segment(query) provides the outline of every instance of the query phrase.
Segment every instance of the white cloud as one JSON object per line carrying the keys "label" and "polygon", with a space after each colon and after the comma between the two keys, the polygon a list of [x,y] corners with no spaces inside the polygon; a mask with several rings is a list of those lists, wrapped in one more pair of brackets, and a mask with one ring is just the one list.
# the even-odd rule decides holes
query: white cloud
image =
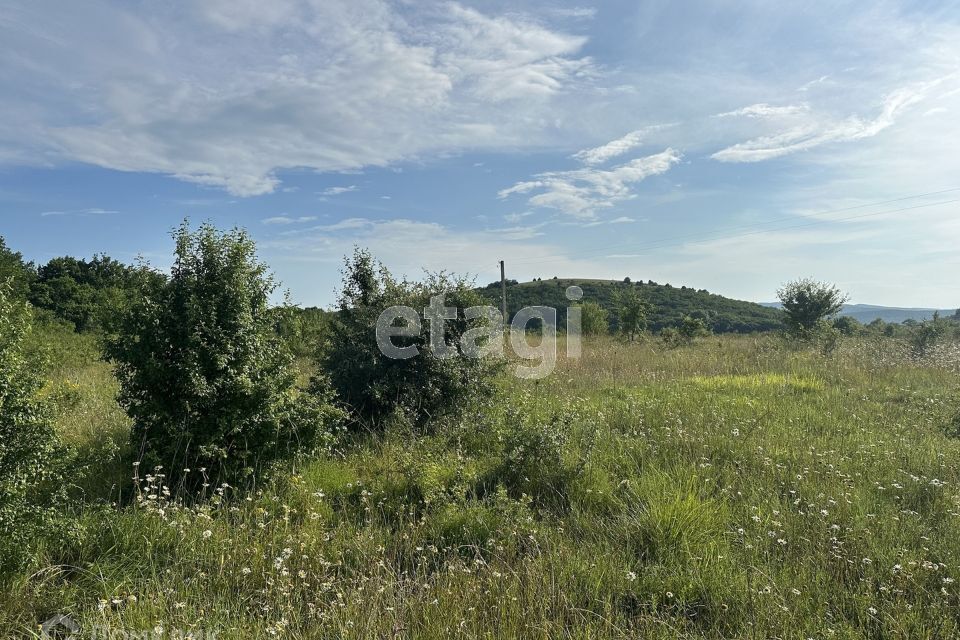
{"label": "white cloud", "polygon": [[662,130],[673,125],[655,125],[633,131],[615,140],[594,148],[582,150],[573,155],[573,157],[588,165],[602,164],[613,158],[624,154],[643,144],[650,133]]}
{"label": "white cloud", "polygon": [[359,189],[356,185],[350,185],[348,186],[339,186],[331,187],[327,188],[320,192],[320,196],[334,196],[356,191]]}
{"label": "white cloud", "polygon": [[809,105],[793,105],[775,106],[765,103],[757,103],[732,111],[721,113],[714,116],[718,118],[731,117],[766,118],[785,116],[790,116],[807,113],[809,110]]}
{"label": "white cloud", "polygon": [[551,14],[559,17],[579,19],[594,19],[597,13],[597,9],[593,7],[573,7],[569,8],[555,8],[550,10]]}
{"label": "white cloud", "polygon": [[591,218],[598,209],[612,207],[617,203],[633,197],[632,185],[649,177],[665,173],[683,157],[678,151],[669,148],[660,153],[639,158],[610,169],[585,168],[567,171],[546,172],[535,175],[533,180],[521,182],[499,192],[501,200],[515,194],[537,193],[528,199],[529,205],[556,209],[576,217]]}
{"label": "white cloud", "polygon": [[297,223],[303,223],[317,220],[316,216],[303,216],[299,217],[275,216],[262,220],[262,224],[273,225],[287,225]]}
{"label": "white cloud", "polygon": [[41,217],[77,215],[82,216],[96,215],[115,214],[120,212],[117,210],[110,210],[96,207],[94,208],[90,208],[75,210],[56,210],[44,211],[40,213]]}
{"label": "white cloud", "polygon": [[[72,160],[123,171],[158,172],[246,197],[276,190],[284,169],[308,168],[324,172],[383,166],[426,155],[536,146],[551,132],[550,101],[591,77],[594,63],[579,54],[587,38],[557,31],[520,15],[490,16],[456,3],[414,5],[383,0],[284,0],[277,2],[218,0],[198,5],[166,3],[137,7],[109,0],[93,0],[82,5],[39,0],[16,4],[11,20],[0,20],[0,40],[12,55],[3,57],[0,79],[17,90],[0,99],[0,111],[18,114],[0,129],[3,157]],[[508,102],[510,119],[502,118]]]}
{"label": "white cloud", "polygon": [[[873,137],[894,124],[899,116],[911,106],[925,99],[932,89],[955,75],[951,75],[937,80],[898,89],[885,96],[879,115],[871,119],[864,120],[858,116],[851,116],[839,122],[828,119],[807,121],[800,125],[775,134],[762,136],[727,147],[713,154],[711,158],[724,162],[758,162],[812,149],[828,143],[844,142]],[[764,107],[768,105],[755,105]]]}

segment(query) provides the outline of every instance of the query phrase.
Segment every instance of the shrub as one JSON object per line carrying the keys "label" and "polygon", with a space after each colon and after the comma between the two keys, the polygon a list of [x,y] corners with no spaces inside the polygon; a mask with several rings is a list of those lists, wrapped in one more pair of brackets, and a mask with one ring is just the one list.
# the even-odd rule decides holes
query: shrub
{"label": "shrub", "polygon": [[910,328],[910,341],[914,355],[919,358],[925,357],[931,349],[941,342],[947,333],[947,322],[940,318],[939,313],[935,312],[932,319],[924,321]]}
{"label": "shrub", "polygon": [[26,304],[12,301],[13,291],[9,283],[0,283],[0,577],[29,560],[38,540],[48,535],[60,536],[67,528],[59,509],[64,495],[64,485],[61,470],[65,464],[65,449],[61,446],[54,430],[51,408],[39,398],[42,381],[36,372],[41,368],[25,356],[23,342],[29,327]]}
{"label": "shrub", "polygon": [[834,319],[832,323],[832,326],[845,336],[854,336],[863,332],[865,327],[856,319],[850,316],[841,316]]}
{"label": "shrub", "polygon": [[595,302],[585,302],[580,306],[581,312],[581,330],[583,335],[604,335],[609,333],[609,315],[608,311]]}
{"label": "shrub", "polygon": [[207,477],[210,482],[236,482],[249,479],[276,461],[309,451],[329,441],[330,426],[335,418],[322,393],[298,394],[295,389],[296,374],[289,354],[275,330],[268,300],[276,286],[265,265],[256,260],[254,242],[241,229],[223,233],[206,224],[193,233],[185,222],[174,234],[176,246],[174,267],[168,280],[143,279],[141,295],[119,322],[117,333],[106,340],[105,353],[114,364],[121,387],[118,399],[134,422],[131,441],[148,468],[163,464],[170,478],[195,487]]}
{"label": "shrub", "polygon": [[513,498],[531,497],[538,506],[559,510],[567,509],[570,492],[570,484],[583,471],[583,460],[570,458],[570,438],[573,416],[567,413],[557,413],[543,420],[512,408],[507,413],[497,435],[502,447],[502,454],[498,462],[479,481],[478,488],[481,495],[489,494],[497,487],[502,487]]}
{"label": "shrub", "polygon": [[[466,358],[462,352],[467,340],[482,334],[489,336],[492,330],[500,339],[500,331],[489,316],[467,319],[465,309],[484,305],[484,299],[472,289],[469,281],[444,274],[429,275],[423,283],[397,280],[366,251],[358,249],[345,263],[343,283],[338,302],[338,312],[331,323],[329,343],[319,351],[320,368],[326,372],[341,402],[367,427],[380,428],[386,418],[399,411],[420,426],[428,419],[461,412],[475,400],[492,394],[494,377],[501,365],[500,359],[491,356]],[[419,312],[429,305],[431,297],[443,293],[445,307],[457,307],[457,317],[444,322],[443,340],[456,354],[451,358],[432,347],[429,335],[422,330],[410,336],[392,337],[392,343],[398,347],[415,347],[417,355],[404,359],[387,358],[378,345],[376,326],[381,313],[390,307],[407,306]],[[496,346],[482,339],[477,344]]]}
{"label": "shrub", "polygon": [[669,347],[674,348],[693,344],[697,338],[704,337],[710,335],[710,331],[703,319],[684,315],[679,326],[666,328],[660,333],[661,337]]}
{"label": "shrub", "polygon": [[789,282],[776,292],[785,313],[788,333],[794,337],[802,339],[810,339],[821,329],[823,323],[841,310],[848,297],[833,285],[808,278]]}

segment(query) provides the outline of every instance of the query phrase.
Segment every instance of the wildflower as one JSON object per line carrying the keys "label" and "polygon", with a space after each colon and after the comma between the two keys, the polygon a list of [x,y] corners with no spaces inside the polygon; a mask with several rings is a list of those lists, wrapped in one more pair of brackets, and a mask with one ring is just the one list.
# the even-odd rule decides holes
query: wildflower
{"label": "wildflower", "polygon": [[627,577],[629,581],[633,582],[637,579],[637,575],[636,573],[632,571],[628,571],[627,573]]}
{"label": "wildflower", "polygon": [[210,530],[205,530],[202,534],[203,538],[205,539],[209,539],[212,535],[212,531]]}

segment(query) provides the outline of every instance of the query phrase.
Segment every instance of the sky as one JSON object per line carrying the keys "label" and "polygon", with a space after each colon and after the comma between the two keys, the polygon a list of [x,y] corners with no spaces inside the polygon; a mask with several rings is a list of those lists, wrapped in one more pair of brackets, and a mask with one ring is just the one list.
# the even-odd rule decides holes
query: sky
{"label": "sky", "polygon": [[498,279],[501,258],[511,279],[562,277],[625,278],[691,286],[746,300],[770,301],[784,281],[807,276],[834,282],[858,303],[953,308],[960,304],[960,6],[946,2],[605,1],[601,3],[398,0],[209,0],[198,2],[0,0],[0,235],[32,261],[104,253],[126,262],[142,257],[161,269],[170,265],[170,230],[184,220],[245,227],[258,242],[260,254],[298,304],[328,306],[334,301],[343,255],[366,246],[394,272],[416,278],[426,269],[473,274],[481,285]]}

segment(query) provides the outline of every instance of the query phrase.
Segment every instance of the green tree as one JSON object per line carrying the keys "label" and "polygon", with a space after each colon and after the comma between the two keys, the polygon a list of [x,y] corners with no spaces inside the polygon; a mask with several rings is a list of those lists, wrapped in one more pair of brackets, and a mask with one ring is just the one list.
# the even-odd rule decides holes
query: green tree
{"label": "green tree", "polygon": [[609,333],[610,328],[608,311],[595,302],[587,301],[580,305],[581,315],[581,330],[583,335],[604,335]]}
{"label": "green tree", "polygon": [[797,337],[808,338],[814,336],[823,323],[841,310],[848,297],[833,285],[807,278],[789,282],[776,292],[785,313],[788,332]]}
{"label": "green tree", "polygon": [[645,298],[641,295],[636,287],[630,287],[617,292],[614,299],[617,327],[618,331],[630,340],[636,339],[647,327],[647,319],[650,307]]}
{"label": "green tree", "polygon": [[69,257],[54,258],[37,270],[36,278],[30,289],[30,301],[36,307],[50,311],[54,316],[72,323],[77,331],[83,331],[107,328],[112,319],[118,316],[134,296],[137,283],[144,278],[162,279],[161,274],[126,265],[104,255],[95,255],[92,259],[86,260]]}
{"label": "green tree", "polygon": [[[400,411],[421,426],[428,419],[463,412],[475,400],[493,393],[493,379],[501,364],[497,357],[463,357],[464,341],[472,335],[499,333],[500,328],[485,317],[468,319],[464,313],[467,308],[485,305],[486,300],[476,292],[469,281],[444,274],[429,275],[422,283],[398,280],[365,250],[358,249],[346,260],[336,316],[331,323],[329,344],[320,353],[320,369],[327,373],[340,401],[360,421],[357,426],[380,428],[388,417]],[[411,357],[387,357],[378,343],[377,324],[381,314],[390,307],[406,306],[420,314],[430,303],[431,297],[444,293],[444,306],[457,308],[457,317],[443,322],[443,341],[447,354],[436,351],[424,326],[407,336],[393,336],[390,342],[397,347],[410,349]],[[391,326],[407,325],[404,320],[395,317]],[[450,348],[458,353],[448,358]]]}
{"label": "green tree", "polygon": [[36,547],[36,542],[49,534],[58,536],[67,530],[59,508],[64,490],[62,471],[65,452],[55,433],[50,407],[40,399],[39,392],[43,382],[36,372],[40,369],[37,362],[31,362],[24,349],[24,340],[29,328],[29,312],[25,302],[15,301],[11,284],[0,284],[0,576],[26,562]]}
{"label": "green tree", "polygon": [[250,481],[276,461],[312,451],[329,441],[333,414],[320,394],[297,394],[292,358],[275,331],[275,318],[268,301],[276,286],[265,265],[256,260],[254,243],[242,229],[222,232],[206,224],[193,233],[186,222],[173,234],[176,242],[175,259],[169,280],[142,278],[139,299],[123,314],[117,333],[106,339],[105,355],[113,362],[121,388],[118,399],[134,422],[131,442],[148,468],[162,464],[170,476],[193,488],[208,478],[210,483]]}
{"label": "green tree", "polygon": [[31,283],[35,277],[32,265],[24,262],[22,254],[9,249],[4,238],[0,235],[0,283],[10,281],[10,288],[8,295],[22,299],[27,297]]}

